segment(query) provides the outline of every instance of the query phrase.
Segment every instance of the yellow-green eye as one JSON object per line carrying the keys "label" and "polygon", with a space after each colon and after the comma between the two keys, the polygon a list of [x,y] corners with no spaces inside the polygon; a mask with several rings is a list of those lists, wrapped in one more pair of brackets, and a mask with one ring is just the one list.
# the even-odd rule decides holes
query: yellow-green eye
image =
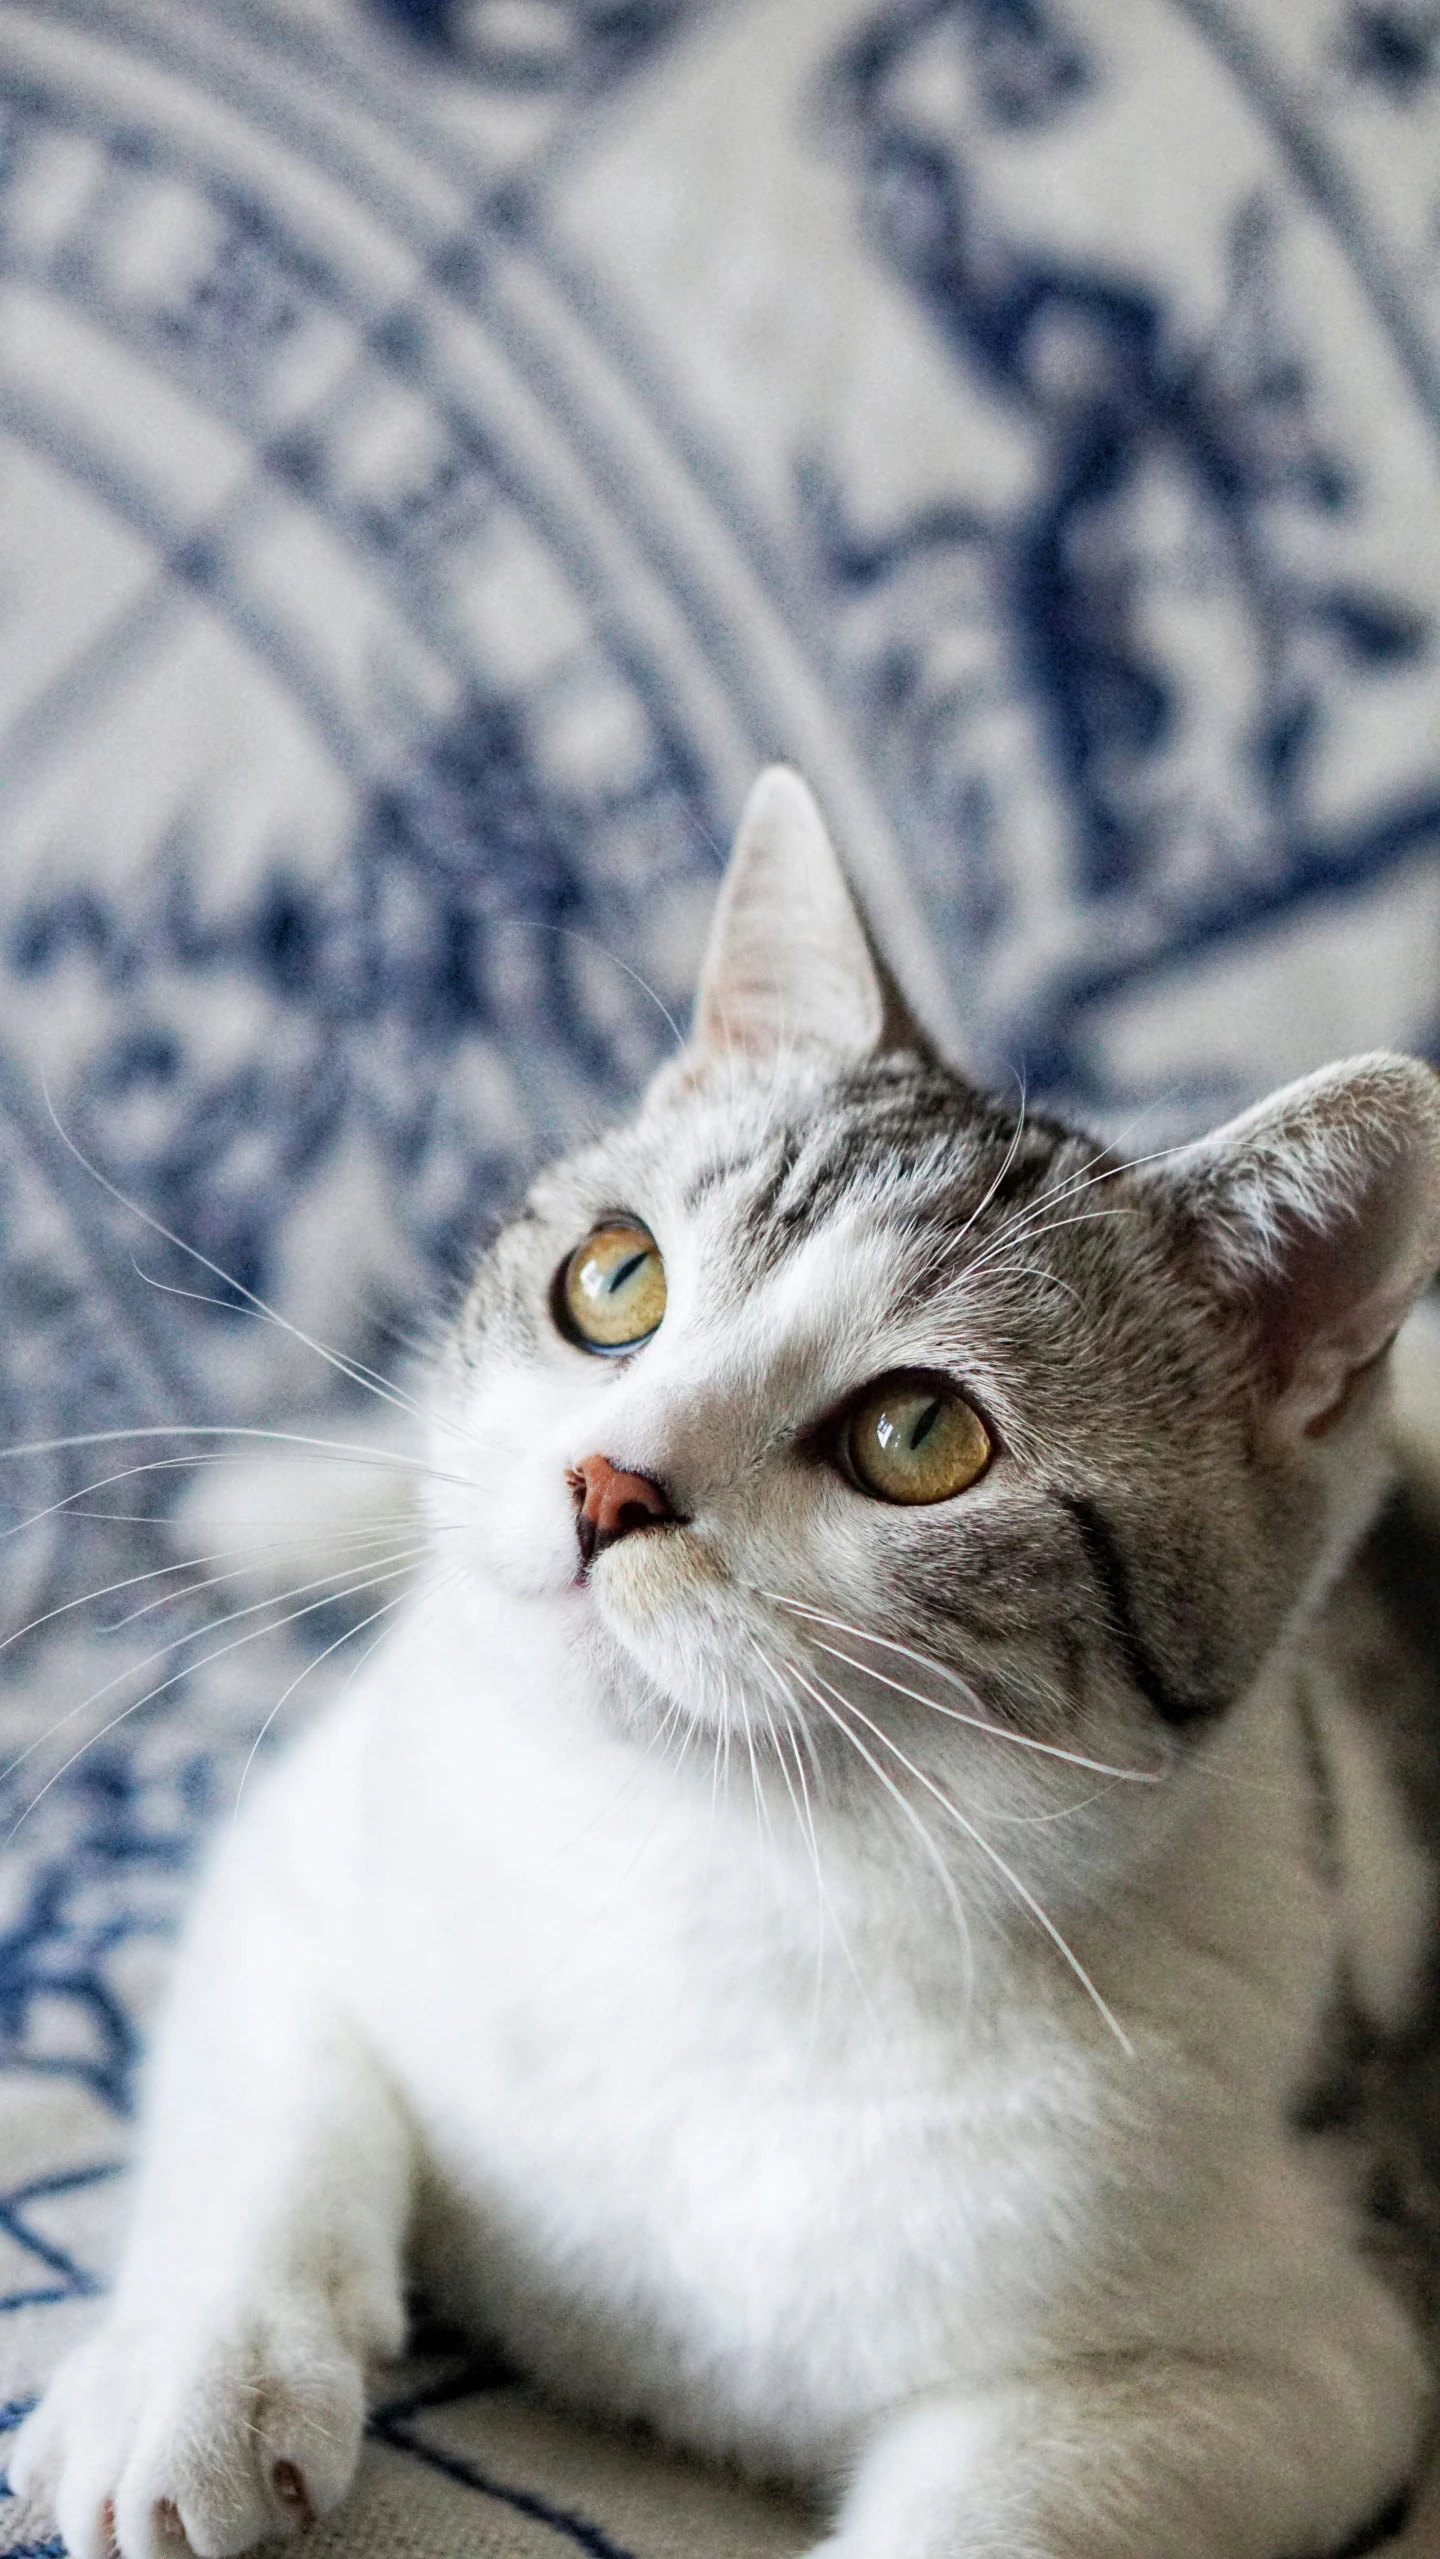
{"label": "yellow-green eye", "polygon": [[632,1349],[655,1332],[666,1310],[666,1284],[663,1261],[652,1235],[636,1222],[617,1220],[598,1229],[571,1253],[559,1276],[555,1303],[564,1330],[583,1347],[600,1353]]}
{"label": "yellow-green eye", "polygon": [[845,1454],[860,1485],[878,1498],[895,1503],[932,1504],[952,1498],[980,1477],[993,1454],[990,1436],[981,1418],[963,1398],[941,1381],[898,1375],[877,1382],[852,1410],[844,1430]]}

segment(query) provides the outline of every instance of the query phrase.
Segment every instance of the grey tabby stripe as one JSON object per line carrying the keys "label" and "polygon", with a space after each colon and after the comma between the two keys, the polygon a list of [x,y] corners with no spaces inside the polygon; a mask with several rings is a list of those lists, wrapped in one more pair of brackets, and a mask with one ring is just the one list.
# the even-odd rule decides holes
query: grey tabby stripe
{"label": "grey tabby stripe", "polygon": [[1137,1623],[1125,1564],[1115,1533],[1095,1502],[1086,1497],[1063,1494],[1056,1497],[1078,1529],[1092,1576],[1104,1597],[1114,1636],[1132,1683],[1161,1720],[1173,1728],[1183,1728],[1211,1718],[1220,1711],[1224,1701],[1183,1699],[1171,1689]]}
{"label": "grey tabby stripe", "polygon": [[1338,1812],[1334,1782],[1313,1700],[1302,1673],[1296,1680],[1294,1702],[1311,1803],[1311,1833],[1314,1868],[1318,1881],[1328,1890],[1338,1890],[1342,1881]]}

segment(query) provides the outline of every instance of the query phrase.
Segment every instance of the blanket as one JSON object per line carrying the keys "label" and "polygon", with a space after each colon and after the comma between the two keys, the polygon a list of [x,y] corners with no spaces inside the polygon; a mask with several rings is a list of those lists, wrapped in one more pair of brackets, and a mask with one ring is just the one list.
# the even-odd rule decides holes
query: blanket
{"label": "blanket", "polygon": [[[4,0],[0,63],[0,2429],[94,2316],[120,2227],[138,2060],[197,1853],[268,1752],[382,1631],[406,1558],[279,1582],[197,1533],[196,1493],[277,1430],[365,1445],[375,1403],[528,1168],[626,1104],[677,1036],[729,828],[757,767],[785,756],[817,785],[875,928],[919,1013],[958,1059],[1143,1151],[1338,1053],[1390,1043],[1440,1057],[1440,22],[1426,0]],[[812,2520],[632,2443],[590,2436],[448,2348],[383,2381],[358,2492],[315,2547],[336,2554],[783,2554],[813,2538]],[[50,2525],[0,2500],[0,2551],[59,2555]]]}

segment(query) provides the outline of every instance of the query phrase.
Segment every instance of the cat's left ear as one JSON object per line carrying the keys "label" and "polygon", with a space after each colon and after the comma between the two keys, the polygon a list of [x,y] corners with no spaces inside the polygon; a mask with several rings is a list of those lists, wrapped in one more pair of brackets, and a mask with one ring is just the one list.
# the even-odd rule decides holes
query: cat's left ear
{"label": "cat's left ear", "polygon": [[1379,1364],[1414,1299],[1440,1269],[1440,1078],[1418,1060],[1380,1053],[1333,1066],[1291,1085],[1169,1161],[1160,1178],[1183,1189],[1203,1269],[1246,1326],[1274,1420],[1282,1431],[1317,1437],[1350,1406],[1353,1391]]}
{"label": "cat's left ear", "polygon": [[808,1045],[854,1061],[897,1047],[928,1052],[928,1046],[869,940],[815,797],[796,771],[776,765],[762,773],[749,794],[718,900],[699,980],[690,1048],[692,1058],[733,1050],[758,1053]]}

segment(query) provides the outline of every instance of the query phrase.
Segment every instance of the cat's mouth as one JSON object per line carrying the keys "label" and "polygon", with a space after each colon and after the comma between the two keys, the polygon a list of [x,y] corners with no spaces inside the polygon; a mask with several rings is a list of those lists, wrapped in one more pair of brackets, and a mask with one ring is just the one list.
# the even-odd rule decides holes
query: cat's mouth
{"label": "cat's mouth", "polygon": [[686,1523],[677,1519],[651,1520],[631,1528],[621,1538],[597,1536],[595,1526],[582,1512],[577,1518],[577,1536],[579,1559],[575,1578],[578,1585],[587,1582],[596,1565],[625,1545],[632,1546],[643,1541],[647,1546],[659,1538],[673,1536],[684,1528]]}
{"label": "cat's mouth", "polygon": [[590,1588],[602,1614],[614,1620],[618,1633],[649,1626],[692,1598],[711,1591],[729,1578],[707,1545],[690,1533],[686,1522],[674,1521],[654,1524],[598,1549],[582,1562],[576,1581]]}

